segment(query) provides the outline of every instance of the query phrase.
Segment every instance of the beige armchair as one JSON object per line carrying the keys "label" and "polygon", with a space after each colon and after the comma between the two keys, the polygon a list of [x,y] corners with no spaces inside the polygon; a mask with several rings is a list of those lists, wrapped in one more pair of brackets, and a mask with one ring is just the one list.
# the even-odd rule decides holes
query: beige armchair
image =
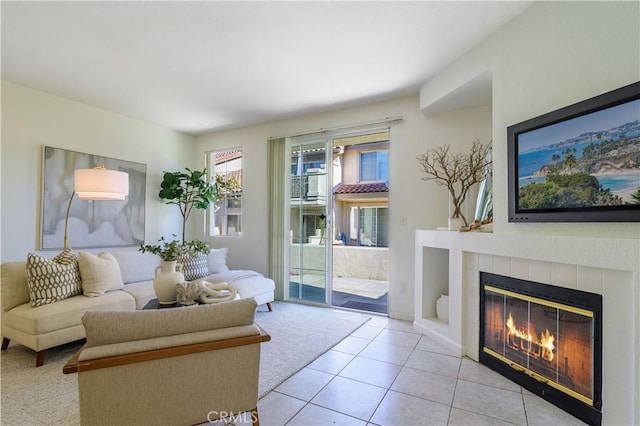
{"label": "beige armchair", "polygon": [[63,369],[64,374],[77,373],[81,424],[173,425],[205,423],[223,417],[249,416],[254,424],[259,425],[257,407],[260,352],[260,343],[270,340],[270,336],[254,323],[257,304],[253,299],[243,299],[213,305],[142,311],[101,311],[87,312],[82,318],[88,341]]}

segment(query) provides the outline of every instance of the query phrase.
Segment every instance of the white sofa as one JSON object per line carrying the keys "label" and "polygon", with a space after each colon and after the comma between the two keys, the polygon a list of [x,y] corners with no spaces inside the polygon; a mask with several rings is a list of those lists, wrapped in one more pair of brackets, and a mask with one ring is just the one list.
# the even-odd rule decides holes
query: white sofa
{"label": "white sofa", "polygon": [[[118,262],[124,285],[120,290],[109,291],[98,297],[89,297],[82,295],[73,296],[56,302],[35,307],[31,307],[26,272],[26,261],[1,263],[2,317],[2,350],[7,349],[10,341],[19,343],[36,351],[36,367],[43,364],[46,349],[85,338],[85,332],[81,319],[84,313],[88,311],[139,310],[156,297],[153,288],[153,280],[156,267],[162,262],[157,255],[130,250],[109,251]],[[267,304],[268,310],[272,310],[271,303],[274,299],[274,281],[254,271],[228,269],[225,263],[218,260],[215,265],[210,263],[209,271],[214,273],[202,279],[212,282],[220,282],[225,281],[236,287],[241,298],[253,298],[258,305]]]}

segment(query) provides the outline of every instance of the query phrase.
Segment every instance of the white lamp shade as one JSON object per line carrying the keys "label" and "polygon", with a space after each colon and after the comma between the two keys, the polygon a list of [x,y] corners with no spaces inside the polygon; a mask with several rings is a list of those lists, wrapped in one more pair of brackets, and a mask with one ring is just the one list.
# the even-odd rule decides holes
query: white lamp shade
{"label": "white lamp shade", "polygon": [[81,199],[104,200],[124,200],[129,192],[128,174],[124,172],[95,168],[93,169],[76,169],[74,173],[75,183],[75,192]]}

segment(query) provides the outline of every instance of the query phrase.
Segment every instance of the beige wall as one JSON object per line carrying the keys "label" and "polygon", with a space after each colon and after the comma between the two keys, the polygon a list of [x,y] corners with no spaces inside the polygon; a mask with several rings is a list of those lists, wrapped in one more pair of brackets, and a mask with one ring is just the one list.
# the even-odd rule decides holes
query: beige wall
{"label": "beige wall", "polygon": [[[181,217],[176,207],[163,204],[157,197],[163,170],[176,170],[192,165],[194,138],[165,128],[7,82],[2,82],[1,199],[1,247],[0,257],[2,261],[25,260],[28,252],[37,252],[40,215],[41,168],[42,146],[49,146],[147,164],[146,215],[145,234],[147,242],[154,242],[162,235],[170,238],[172,233],[181,234]],[[40,253],[48,257],[55,256],[55,250]]]}

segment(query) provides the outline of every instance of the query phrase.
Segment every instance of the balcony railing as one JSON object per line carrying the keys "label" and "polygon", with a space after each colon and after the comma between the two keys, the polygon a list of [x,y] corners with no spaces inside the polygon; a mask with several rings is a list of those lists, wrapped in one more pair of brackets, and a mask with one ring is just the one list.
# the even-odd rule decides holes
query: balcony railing
{"label": "balcony railing", "polygon": [[310,202],[314,204],[326,204],[326,181],[327,177],[326,174],[308,174],[310,175],[298,176],[292,176],[290,184],[291,198],[292,201],[301,199],[306,202]]}

